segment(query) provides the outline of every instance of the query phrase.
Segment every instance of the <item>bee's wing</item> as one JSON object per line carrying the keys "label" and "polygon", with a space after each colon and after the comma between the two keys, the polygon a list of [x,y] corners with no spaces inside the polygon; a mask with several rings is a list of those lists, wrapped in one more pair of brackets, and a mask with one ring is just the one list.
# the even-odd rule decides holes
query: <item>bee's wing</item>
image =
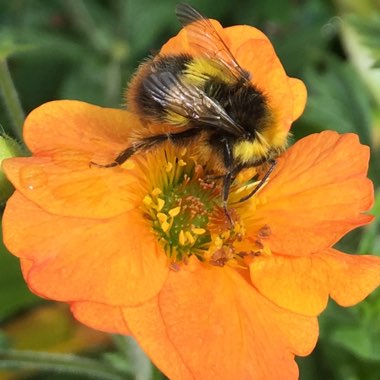
{"label": "bee's wing", "polygon": [[195,86],[185,82],[178,76],[170,72],[157,72],[152,74],[145,78],[143,83],[145,90],[149,93],[153,100],[160,104],[164,108],[184,117],[189,120],[196,121],[207,124],[214,127],[220,128],[231,134],[238,136],[244,134],[245,130],[239,125],[228,115],[223,107],[216,101],[211,98],[203,91]]}
{"label": "bee's wing", "polygon": [[239,65],[231,52],[210,21],[189,5],[184,3],[179,3],[176,8],[176,15],[182,26],[186,28],[190,45],[201,51],[203,55],[220,63],[238,80],[249,81],[251,75]]}

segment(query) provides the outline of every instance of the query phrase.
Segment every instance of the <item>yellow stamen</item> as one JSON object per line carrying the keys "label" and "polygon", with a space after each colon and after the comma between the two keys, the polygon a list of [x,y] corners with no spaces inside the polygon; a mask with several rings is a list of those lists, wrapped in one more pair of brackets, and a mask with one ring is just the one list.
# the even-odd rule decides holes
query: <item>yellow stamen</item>
{"label": "yellow stamen", "polygon": [[184,246],[186,243],[186,238],[185,234],[183,230],[181,230],[179,234],[179,241],[180,245]]}
{"label": "yellow stamen", "polygon": [[163,199],[159,198],[157,200],[157,208],[156,206],[157,211],[161,211],[165,204],[165,201]]}
{"label": "yellow stamen", "polygon": [[188,165],[187,164],[184,160],[180,159],[178,162],[178,165],[181,167]]}
{"label": "yellow stamen", "polygon": [[173,168],[173,164],[170,162],[168,162],[165,169],[167,173],[168,172],[169,173],[172,169]]}
{"label": "yellow stamen", "polygon": [[168,216],[166,214],[162,213],[157,213],[157,218],[161,224],[167,222]]}
{"label": "yellow stamen", "polygon": [[186,231],[185,234],[187,239],[192,246],[195,242],[195,240],[192,234],[188,231]]}
{"label": "yellow stamen", "polygon": [[215,246],[219,249],[221,249],[223,245],[223,241],[218,235],[214,240],[214,242]]}
{"label": "yellow stamen", "polygon": [[170,224],[167,222],[165,221],[161,223],[161,227],[162,231],[166,233],[170,228]]}
{"label": "yellow stamen", "polygon": [[168,211],[170,212],[168,212],[171,217],[173,218],[179,214],[181,210],[181,207],[179,206],[174,208],[170,210]]}
{"label": "yellow stamen", "polygon": [[230,234],[231,236],[230,231],[223,231],[221,235],[221,237],[223,240],[227,240],[230,236]]}
{"label": "yellow stamen", "polygon": [[197,235],[202,235],[207,231],[203,228],[198,228],[194,227],[193,229],[192,227],[192,232]]}
{"label": "yellow stamen", "polygon": [[152,198],[148,195],[146,195],[143,200],[144,205],[149,206],[152,204]]}
{"label": "yellow stamen", "polygon": [[156,196],[162,193],[162,190],[160,188],[156,188],[150,193],[154,196]]}

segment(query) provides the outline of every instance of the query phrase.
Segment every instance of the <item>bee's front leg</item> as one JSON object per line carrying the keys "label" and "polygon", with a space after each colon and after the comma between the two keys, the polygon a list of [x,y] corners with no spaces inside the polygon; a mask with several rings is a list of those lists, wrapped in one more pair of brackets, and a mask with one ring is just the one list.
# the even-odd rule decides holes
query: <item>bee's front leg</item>
{"label": "bee's front leg", "polygon": [[227,171],[224,176],[222,194],[223,207],[225,214],[229,221],[232,227],[234,224],[232,217],[227,206],[228,199],[231,186],[236,176],[242,169],[242,165],[235,165],[233,157],[231,142],[228,138],[222,138],[221,141],[223,145],[224,163]]}

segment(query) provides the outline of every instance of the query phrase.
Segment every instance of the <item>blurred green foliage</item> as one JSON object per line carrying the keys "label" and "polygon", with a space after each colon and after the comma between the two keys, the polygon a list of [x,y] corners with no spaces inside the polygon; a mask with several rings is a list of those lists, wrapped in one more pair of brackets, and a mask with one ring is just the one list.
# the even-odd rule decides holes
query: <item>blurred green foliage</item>
{"label": "blurred green foliage", "polygon": [[[158,50],[165,41],[180,29],[174,14],[175,0],[11,0],[0,0],[0,62],[6,58],[25,113],[45,102],[55,99],[77,99],[105,106],[120,107],[127,82],[142,59]],[[264,31],[272,41],[289,75],[304,79],[309,91],[308,105],[303,116],[293,127],[294,139],[327,129],[358,133],[361,141],[372,148],[370,176],[378,188],[380,181],[380,49],[380,0],[374,0],[277,0],[232,2],[228,0],[220,0],[216,3],[195,0],[190,3],[210,17],[219,19],[224,26],[239,24],[253,25]],[[320,342],[311,356],[298,359],[302,380],[380,380],[380,302],[379,291],[357,306],[345,310],[332,303],[320,319],[321,327]],[[21,276],[17,259],[3,253],[5,248],[0,246],[0,321],[4,330],[0,333],[0,361],[6,361],[3,350],[15,346],[8,329],[18,319],[27,318],[42,303],[27,290]],[[134,356],[131,343],[120,337],[115,339],[110,353],[105,352],[104,345],[98,344],[97,356],[110,371],[110,378],[133,378]],[[347,235],[339,244],[339,248],[351,252],[380,254],[380,199],[378,190],[377,203],[373,212],[378,218],[373,224]],[[52,370],[61,369],[61,374],[54,374],[54,379],[79,379],[91,377],[87,372],[64,373],[57,358],[51,356],[51,366],[42,373],[34,371],[27,374],[21,371],[0,375],[0,379],[51,379]],[[5,107],[0,107],[0,124],[7,134],[12,134],[12,121]],[[84,346],[66,344],[66,350],[94,352],[93,340],[83,340]],[[159,371],[147,369],[142,361],[145,375],[141,379],[163,379]],[[23,368],[22,361],[19,357],[11,368]]]}

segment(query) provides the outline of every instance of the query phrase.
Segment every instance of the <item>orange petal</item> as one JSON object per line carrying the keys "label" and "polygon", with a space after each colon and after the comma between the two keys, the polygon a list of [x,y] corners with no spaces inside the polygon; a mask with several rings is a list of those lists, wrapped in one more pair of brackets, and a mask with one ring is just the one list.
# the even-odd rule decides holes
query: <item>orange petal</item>
{"label": "orange petal", "polygon": [[267,36],[257,28],[247,25],[238,25],[234,26],[228,27],[223,30],[225,36],[227,36],[229,40],[229,47],[232,53],[235,54],[239,48],[249,40],[262,40],[266,41],[270,43],[270,42]]}
{"label": "orange petal", "polygon": [[371,256],[349,255],[331,249],[304,257],[274,256],[256,258],[250,266],[251,281],[263,295],[281,307],[303,315],[315,316],[322,312],[327,304],[329,294],[340,304],[344,306],[351,306],[361,301],[380,284],[380,258]]}
{"label": "orange petal", "polygon": [[136,200],[132,193],[131,189],[136,188],[136,178],[132,175],[133,169],[122,168],[118,167],[112,168],[101,168],[88,166],[92,158],[82,153],[68,152],[56,153],[49,156],[8,159],[3,162],[4,171],[13,184],[25,197],[34,202],[42,208],[51,213],[64,216],[100,218],[105,218],[117,215],[136,207]]}
{"label": "orange petal", "polygon": [[[240,25],[224,28],[221,25],[218,20],[209,19],[220,36],[226,44],[233,55],[236,54],[237,49],[243,44],[252,39],[260,39],[269,41],[266,35],[259,30],[251,26],[245,25]],[[184,53],[190,53],[194,54],[197,52],[189,47],[186,28],[182,28],[179,33],[163,45],[160,51],[161,54],[176,55]]]}
{"label": "orange petal", "polygon": [[47,213],[17,192],[9,200],[4,213],[3,224],[4,241],[10,252],[26,261],[23,271],[29,287],[38,294],[48,298],[66,302],[81,301],[91,301],[112,305],[133,305],[144,301],[154,296],[161,288],[167,276],[167,259],[157,244],[155,237],[137,210],[117,217],[102,220],[79,218],[60,217]]}
{"label": "orange petal", "polygon": [[303,255],[322,250],[332,245],[342,237],[347,232],[359,226],[369,223],[373,218],[362,213],[369,209],[373,202],[373,184],[366,176],[369,156],[369,148],[359,143],[357,135],[351,134],[340,135],[331,131],[326,131],[319,134],[311,135],[299,141],[280,157],[277,166],[268,183],[251,203],[258,202],[255,210],[249,213],[247,222],[251,227],[269,225],[272,234],[267,238],[268,244],[272,251],[280,254]]}
{"label": "orange petal", "polygon": [[70,308],[76,319],[82,323],[94,329],[110,333],[114,333],[126,335],[129,335],[129,331],[124,319],[121,308],[92,302],[74,302]]}
{"label": "orange petal", "polygon": [[293,98],[293,121],[299,118],[303,112],[305,108],[307,97],[307,90],[305,85],[301,80],[294,78],[288,78],[288,80],[291,91]]}
{"label": "orange petal", "polygon": [[252,74],[252,82],[267,98],[269,105],[275,113],[277,118],[284,127],[288,131],[293,120],[293,99],[287,75],[272,46],[268,40],[260,39],[256,40],[250,40],[240,46],[236,53],[236,57],[241,66]]}
{"label": "orange petal", "polygon": [[26,119],[24,126],[24,138],[27,145],[33,153],[38,153],[45,150],[49,151],[54,149],[69,150],[74,150],[84,152],[101,152],[108,153],[112,159],[119,153],[127,147],[131,134],[131,130],[140,126],[137,116],[126,111],[100,107],[79,101],[69,100],[62,100],[45,103],[31,112]]}
{"label": "orange petal", "polygon": [[254,259],[250,266],[251,281],[262,294],[279,306],[297,313],[304,315],[316,316],[324,310],[328,302],[329,286],[326,269],[322,261],[318,260],[316,253],[306,257],[294,257],[273,255],[268,257],[258,257]]}
{"label": "orange petal", "polygon": [[124,308],[124,315],[131,332],[160,369],[170,378],[175,378],[190,379],[255,379],[259,380],[284,379],[298,379],[298,369],[294,360],[294,354],[303,355],[309,354],[316,342],[318,332],[317,319],[294,314],[277,307],[259,294],[239,273],[227,267],[222,268],[206,267],[193,258],[188,265],[184,266],[177,272],[170,272],[167,282],[158,297],[141,306]]}
{"label": "orange petal", "polygon": [[339,304],[343,306],[351,306],[360,302],[366,297],[375,289],[380,285],[380,257],[365,255],[355,255],[345,254],[333,249],[331,249],[319,254],[320,258],[326,266],[329,274],[330,292],[331,297]]}
{"label": "orange petal", "polygon": [[187,33],[184,29],[181,29],[177,35],[171,38],[161,47],[160,51],[160,55],[170,55],[189,54],[191,53],[191,49],[188,44]]}
{"label": "orange petal", "polygon": [[[187,54],[196,55],[200,53],[194,47],[190,46],[187,34],[187,28],[185,27],[180,30],[178,34],[167,41],[162,47],[160,51],[160,55],[172,55]],[[227,44],[228,47],[228,36],[225,35],[224,30],[221,25],[217,20],[209,19],[218,33]]]}

